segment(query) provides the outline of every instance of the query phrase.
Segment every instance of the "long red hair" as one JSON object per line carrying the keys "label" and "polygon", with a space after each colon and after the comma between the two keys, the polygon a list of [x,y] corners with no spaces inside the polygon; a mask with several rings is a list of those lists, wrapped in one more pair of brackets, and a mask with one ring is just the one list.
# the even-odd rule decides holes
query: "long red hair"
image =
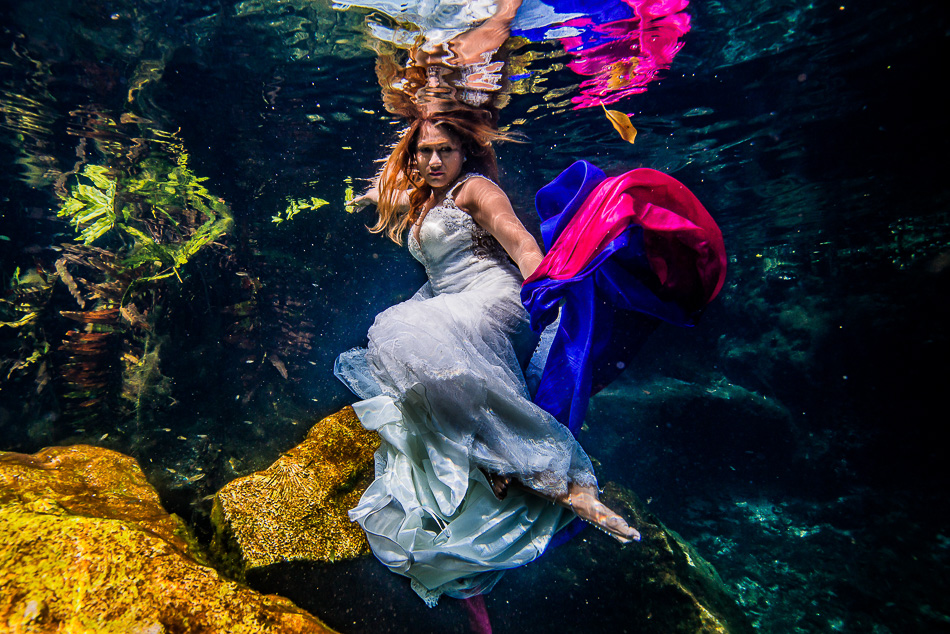
{"label": "long red hair", "polygon": [[[485,111],[460,110],[436,113],[427,117],[414,119],[405,131],[386,160],[379,179],[378,221],[370,230],[375,233],[384,233],[397,244],[402,244],[402,237],[408,228],[418,217],[433,191],[418,174],[415,157],[419,135],[426,122],[441,127],[459,140],[466,157],[462,173],[476,172],[496,181],[498,177],[497,161],[492,142],[502,140],[519,140],[512,135],[498,131],[491,114]],[[408,211],[399,207],[400,192],[408,192],[410,202]]]}

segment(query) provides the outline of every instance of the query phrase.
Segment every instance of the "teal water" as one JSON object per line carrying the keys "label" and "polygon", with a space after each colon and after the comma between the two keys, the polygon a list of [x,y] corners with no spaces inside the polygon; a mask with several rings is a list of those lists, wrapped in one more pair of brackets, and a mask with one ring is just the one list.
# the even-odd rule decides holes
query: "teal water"
{"label": "teal water", "polygon": [[[555,42],[528,43],[515,52],[546,79],[536,91],[512,95],[500,118],[528,140],[499,147],[503,186],[530,227],[534,191],[579,157],[613,173],[645,165],[670,172],[694,191],[721,225],[731,257],[728,284],[695,330],[660,329],[621,381],[594,399],[583,445],[600,461],[599,476],[629,486],[712,562],[758,629],[769,632],[924,632],[949,630],[943,405],[946,376],[950,235],[942,143],[948,138],[944,102],[938,97],[949,22],[945,6],[931,2],[816,5],[773,1],[692,3],[692,28],[671,68],[645,92],[613,105],[631,114],[639,133],[634,146],[619,139],[598,109],[572,110],[564,102],[579,84]],[[361,13],[331,11],[325,3],[294,0],[231,2],[50,0],[0,3],[0,214],[0,266],[4,287],[1,321],[11,324],[36,311],[35,322],[0,327],[0,450],[31,451],[50,444],[96,443],[136,455],[168,507],[207,532],[210,494],[232,479],[263,467],[302,438],[310,422],[352,400],[330,371],[334,356],[362,340],[376,313],[411,294],[423,279],[406,252],[365,230],[372,217],[343,211],[345,179],[367,179],[399,126],[382,108]],[[179,166],[182,155],[211,198],[225,200],[234,223],[218,244],[199,249],[179,273],[130,290],[151,328],[114,336],[89,360],[63,340],[75,323],[59,312],[80,310],[66,285],[44,286],[77,234],[57,215],[56,188],[70,187],[77,164],[106,164],[141,176],[143,138],[151,153]],[[622,630],[623,613],[591,583],[548,582],[542,564],[512,573],[487,600],[497,632],[520,628],[540,611],[580,632],[590,623],[582,603],[610,605],[605,619]],[[436,632],[456,618],[420,610],[399,580],[354,569],[329,591],[314,578],[314,590],[286,588],[295,601],[347,632],[347,604],[367,574],[399,609],[358,617],[384,631],[403,631],[407,613]],[[160,233],[194,229],[169,202],[174,220],[148,220]],[[312,196],[329,202],[277,224],[271,219]],[[127,353],[141,362],[138,383],[129,386]],[[78,284],[98,282],[87,261]],[[93,365],[77,376],[76,358]]]}

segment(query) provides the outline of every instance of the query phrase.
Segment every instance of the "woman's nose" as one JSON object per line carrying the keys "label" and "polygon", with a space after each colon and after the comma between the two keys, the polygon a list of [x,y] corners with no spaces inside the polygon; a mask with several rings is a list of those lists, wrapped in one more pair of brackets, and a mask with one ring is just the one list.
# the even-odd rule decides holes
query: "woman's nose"
{"label": "woman's nose", "polygon": [[442,160],[440,155],[438,151],[434,151],[432,157],[430,160],[430,165],[440,165],[442,164]]}

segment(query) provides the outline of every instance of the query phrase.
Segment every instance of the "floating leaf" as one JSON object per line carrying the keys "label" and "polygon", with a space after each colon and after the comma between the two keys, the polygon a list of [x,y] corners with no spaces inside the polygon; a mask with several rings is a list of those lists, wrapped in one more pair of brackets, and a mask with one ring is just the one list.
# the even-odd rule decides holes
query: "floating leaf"
{"label": "floating leaf", "polygon": [[632,124],[628,115],[616,110],[607,110],[603,103],[602,106],[608,119],[623,139],[632,144],[635,140],[637,134],[637,130]]}
{"label": "floating leaf", "polygon": [[355,196],[352,177],[348,176],[344,179],[345,188],[344,197],[344,208],[347,213],[352,213],[358,209],[358,207],[352,203],[356,196]]}
{"label": "floating leaf", "polygon": [[285,221],[289,221],[302,211],[307,210],[316,210],[330,203],[322,198],[312,197],[308,200],[287,198],[288,206],[283,212],[279,212],[271,218],[272,222],[279,224]]}
{"label": "floating leaf", "polygon": [[311,197],[309,203],[310,209],[316,210],[324,206],[329,204],[329,201],[319,198]]}

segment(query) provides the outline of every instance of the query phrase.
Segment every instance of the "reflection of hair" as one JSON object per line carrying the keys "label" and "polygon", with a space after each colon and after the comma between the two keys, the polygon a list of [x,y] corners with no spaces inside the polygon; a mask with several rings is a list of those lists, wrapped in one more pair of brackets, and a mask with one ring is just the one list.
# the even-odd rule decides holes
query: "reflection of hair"
{"label": "reflection of hair", "polygon": [[[370,229],[375,233],[384,233],[397,244],[402,244],[402,235],[417,216],[433,191],[420,176],[416,168],[416,145],[423,126],[427,122],[441,127],[460,141],[465,158],[462,172],[477,172],[493,180],[497,180],[498,174],[497,162],[492,142],[500,140],[516,140],[515,136],[496,130],[489,112],[459,111],[437,113],[425,118],[414,119],[386,160],[379,179],[378,222]],[[410,205],[408,211],[399,208],[400,192],[408,192]]]}
{"label": "reflection of hair", "polygon": [[414,117],[418,112],[411,98],[426,82],[426,70],[419,66],[408,64],[404,67],[396,60],[396,48],[379,42],[375,47],[377,53],[376,70],[377,78],[382,91],[383,103],[386,110],[393,114],[410,117]]}
{"label": "reflection of hair", "polygon": [[[489,113],[493,121],[497,122],[499,108],[507,101],[507,95],[480,93],[484,98],[476,105],[463,99],[465,93],[473,91],[463,70],[470,67],[459,67],[435,59],[416,61],[422,53],[415,46],[403,54],[405,58],[404,64],[396,58],[402,53],[393,46],[382,42],[377,42],[374,47],[377,54],[376,69],[377,80],[382,90],[383,105],[388,112],[411,119],[424,117],[436,112],[446,112],[470,109]],[[491,58],[496,61],[504,61],[504,52],[498,52]],[[500,75],[496,80],[503,86],[507,83]]]}

